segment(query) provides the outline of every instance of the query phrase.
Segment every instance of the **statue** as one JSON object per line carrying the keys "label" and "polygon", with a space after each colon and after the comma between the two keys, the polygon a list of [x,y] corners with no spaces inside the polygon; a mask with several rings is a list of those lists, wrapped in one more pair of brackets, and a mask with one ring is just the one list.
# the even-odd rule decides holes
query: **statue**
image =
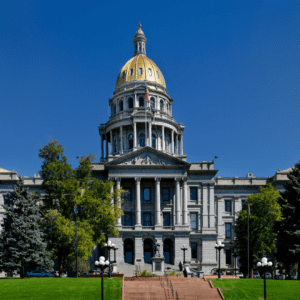
{"label": "statue", "polygon": [[157,242],[157,239],[155,239],[155,242],[153,244],[155,253],[155,257],[158,256],[160,257],[160,243]]}

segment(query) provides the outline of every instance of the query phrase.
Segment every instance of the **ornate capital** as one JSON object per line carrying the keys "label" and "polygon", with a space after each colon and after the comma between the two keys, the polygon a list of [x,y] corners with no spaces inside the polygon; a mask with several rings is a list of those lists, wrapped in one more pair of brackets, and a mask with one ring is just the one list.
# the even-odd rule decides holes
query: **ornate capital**
{"label": "ornate capital", "polygon": [[135,181],[140,183],[141,179],[141,177],[135,177]]}
{"label": "ornate capital", "polygon": [[175,179],[176,183],[179,182],[180,182],[181,178],[180,177],[176,177]]}
{"label": "ornate capital", "polygon": [[181,178],[183,182],[183,183],[187,183],[187,177],[183,177]]}
{"label": "ornate capital", "polygon": [[157,177],[156,177],[153,179],[157,182],[160,182],[161,180],[161,178]]}
{"label": "ornate capital", "polygon": [[108,177],[108,181],[112,181],[110,182],[115,181],[115,178],[113,177]]}

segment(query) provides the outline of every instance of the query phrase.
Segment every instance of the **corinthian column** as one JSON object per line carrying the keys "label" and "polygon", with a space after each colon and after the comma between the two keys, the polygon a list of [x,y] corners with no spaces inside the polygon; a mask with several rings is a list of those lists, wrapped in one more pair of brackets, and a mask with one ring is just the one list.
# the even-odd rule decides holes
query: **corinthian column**
{"label": "corinthian column", "polygon": [[137,135],[136,126],[136,122],[133,122],[133,150],[136,150],[137,148]]}
{"label": "corinthian column", "polygon": [[211,228],[215,228],[215,209],[214,192],[214,186],[215,185],[211,184],[209,186],[210,191],[209,196],[209,209],[210,207],[209,218],[210,219],[209,226]]}
{"label": "corinthian column", "polygon": [[[117,205],[119,210],[121,207],[121,201],[120,192],[118,192],[117,201]],[[121,178],[117,178],[116,185],[117,190],[120,190]],[[116,219],[117,223],[117,226],[121,226],[121,217],[120,217]]]}
{"label": "corinthian column", "polygon": [[136,188],[136,204],[135,208],[136,222],[136,226],[141,226],[141,208],[140,191],[140,184],[141,178],[135,178]]}
{"label": "corinthian column", "polygon": [[184,178],[183,181],[183,225],[188,225],[187,220],[187,178]]}
{"label": "corinthian column", "polygon": [[181,214],[180,199],[180,178],[175,178],[176,186],[176,225],[180,225],[181,221],[180,219]]}
{"label": "corinthian column", "polygon": [[160,178],[155,178],[155,198],[156,216],[156,222],[155,226],[161,226],[161,209],[160,192]]}
{"label": "corinthian column", "polygon": [[123,126],[120,126],[120,154],[123,154]]}

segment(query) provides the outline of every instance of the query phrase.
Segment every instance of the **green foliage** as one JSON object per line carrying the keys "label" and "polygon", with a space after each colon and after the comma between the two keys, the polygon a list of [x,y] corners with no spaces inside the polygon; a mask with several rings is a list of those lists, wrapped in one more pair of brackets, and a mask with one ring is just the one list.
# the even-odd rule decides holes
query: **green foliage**
{"label": "green foliage", "polygon": [[49,244],[49,248],[53,253],[53,257],[58,259],[59,265],[64,265],[68,262],[69,264],[73,262],[76,256],[75,252],[76,232],[74,209],[75,202],[77,204],[78,212],[77,216],[78,238],[78,255],[86,260],[91,253],[91,249],[96,243],[100,244],[105,241],[105,234],[118,235],[118,232],[114,225],[116,225],[116,219],[122,215],[121,205],[120,204],[122,191],[116,189],[114,193],[110,193],[114,184],[109,181],[103,182],[91,176],[93,155],[80,157],[79,167],[74,169],[68,164],[67,159],[64,155],[64,148],[55,139],[47,145],[40,149],[39,156],[43,161],[40,173],[43,180],[42,187],[45,191],[45,195],[43,199],[43,211],[45,230]]}
{"label": "green foliage", "polygon": [[[90,270],[90,265],[89,261],[87,261],[83,259],[80,257],[78,257],[78,272],[81,274]],[[74,272],[76,272],[76,260],[74,260],[70,266],[70,270]]]}
{"label": "green foliage", "polygon": [[154,276],[146,270],[141,271],[143,272],[139,272],[138,276]]}
{"label": "green foliage", "polygon": [[249,231],[250,239],[249,245],[250,259],[250,269],[252,269],[255,263],[255,256],[261,258],[266,252],[270,253],[275,246],[276,233],[273,231],[273,227],[276,221],[280,221],[282,219],[280,206],[278,203],[278,199],[280,196],[279,192],[275,191],[271,184],[268,184],[264,187],[260,187],[260,193],[253,194],[248,197],[246,203],[243,208],[238,214],[235,230],[236,236],[235,246],[238,250],[239,254],[242,272],[246,274],[247,266],[247,205],[250,205]]}
{"label": "green foliage", "polygon": [[169,273],[168,272],[167,276],[178,276],[176,277],[181,276],[176,273],[176,271],[173,271]]}
{"label": "green foliage", "polygon": [[6,212],[4,226],[0,236],[0,271],[12,272],[18,270],[22,277],[24,276],[24,267],[27,266],[33,269],[38,269],[53,270],[53,262],[46,251],[46,243],[40,225],[40,208],[37,201],[39,199],[34,195],[28,192],[28,188],[24,188],[24,182],[20,177],[13,191],[7,195],[7,200],[10,205],[2,205]]}

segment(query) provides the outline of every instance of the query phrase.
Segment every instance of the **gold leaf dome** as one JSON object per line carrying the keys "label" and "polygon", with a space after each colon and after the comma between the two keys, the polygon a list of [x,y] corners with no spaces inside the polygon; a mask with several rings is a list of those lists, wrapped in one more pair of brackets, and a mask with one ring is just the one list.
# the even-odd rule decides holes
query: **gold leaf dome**
{"label": "gold leaf dome", "polygon": [[121,70],[118,76],[116,84],[116,88],[122,84],[128,82],[136,80],[140,80],[144,81],[145,80],[149,82],[157,83],[163,85],[166,89],[166,84],[162,73],[155,63],[150,59],[144,55],[136,55],[125,64]]}

